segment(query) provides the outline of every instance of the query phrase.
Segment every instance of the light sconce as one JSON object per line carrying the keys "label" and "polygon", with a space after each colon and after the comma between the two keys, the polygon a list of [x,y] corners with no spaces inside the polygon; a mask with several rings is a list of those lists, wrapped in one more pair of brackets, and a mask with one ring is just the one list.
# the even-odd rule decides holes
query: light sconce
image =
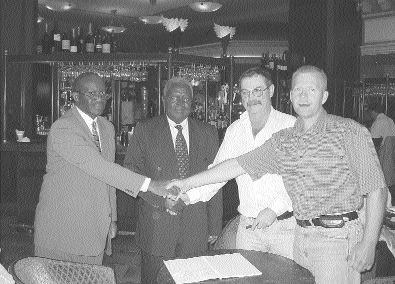
{"label": "light sconce", "polygon": [[216,11],[222,7],[222,4],[215,2],[210,2],[205,1],[201,2],[196,2],[192,3],[189,5],[192,10],[199,12],[212,12]]}
{"label": "light sconce", "polygon": [[54,1],[46,1],[43,3],[46,8],[50,10],[61,12],[67,11],[75,7],[75,4],[74,4],[70,2],[61,1],[57,1],[53,0]]}
{"label": "light sconce", "polygon": [[111,20],[109,24],[109,25],[102,27],[102,31],[103,30],[110,33],[122,33],[127,29],[121,24],[116,22],[116,14],[117,10],[111,10],[112,15],[113,15]]}
{"label": "light sconce", "polygon": [[37,23],[40,23],[44,21],[44,18],[42,16],[38,15],[37,19]]}

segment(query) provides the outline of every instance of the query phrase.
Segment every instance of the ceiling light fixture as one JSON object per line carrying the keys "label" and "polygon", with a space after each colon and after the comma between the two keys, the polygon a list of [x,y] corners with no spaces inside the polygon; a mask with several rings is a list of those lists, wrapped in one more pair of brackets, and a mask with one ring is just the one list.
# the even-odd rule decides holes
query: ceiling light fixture
{"label": "ceiling light fixture", "polygon": [[212,12],[216,11],[222,7],[222,4],[215,2],[209,2],[206,1],[202,2],[196,2],[192,3],[189,5],[194,11],[201,12]]}
{"label": "ceiling light fixture", "polygon": [[113,15],[111,20],[110,21],[109,25],[102,27],[102,31],[103,30],[110,33],[123,33],[126,29],[121,23],[117,23],[116,20],[116,14],[117,10],[111,10],[112,15]]}
{"label": "ceiling light fixture", "polygon": [[45,7],[50,10],[62,12],[65,11],[67,11],[75,7],[75,4],[69,2],[61,1],[46,1],[44,4]]}
{"label": "ceiling light fixture", "polygon": [[162,23],[162,20],[163,16],[159,16],[154,15],[150,16],[143,16],[139,17],[139,20],[146,24],[158,24]]}

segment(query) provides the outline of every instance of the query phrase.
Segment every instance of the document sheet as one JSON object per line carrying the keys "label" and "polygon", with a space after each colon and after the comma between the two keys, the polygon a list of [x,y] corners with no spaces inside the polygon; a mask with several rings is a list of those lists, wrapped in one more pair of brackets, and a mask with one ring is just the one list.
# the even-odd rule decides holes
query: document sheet
{"label": "document sheet", "polygon": [[185,259],[179,259],[164,261],[167,268],[176,283],[176,284],[197,282],[212,279],[219,279],[235,277],[240,277],[261,275],[262,273],[244,257],[239,253],[233,253],[231,254],[225,254],[210,256],[204,256]]}

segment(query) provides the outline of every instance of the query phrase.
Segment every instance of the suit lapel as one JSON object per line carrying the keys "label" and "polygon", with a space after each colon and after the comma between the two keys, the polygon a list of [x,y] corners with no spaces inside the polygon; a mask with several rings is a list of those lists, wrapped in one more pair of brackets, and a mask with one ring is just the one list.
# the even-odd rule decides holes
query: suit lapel
{"label": "suit lapel", "polygon": [[196,171],[195,167],[197,164],[198,153],[200,153],[199,148],[200,146],[199,141],[204,141],[199,137],[200,133],[197,126],[195,121],[192,119],[188,118],[189,138],[189,156],[190,174],[195,173]]}
{"label": "suit lapel", "polygon": [[[76,107],[75,106],[72,110],[73,117],[77,120],[76,122],[79,127],[81,128],[88,139],[87,140],[91,142],[89,143],[93,146],[92,147],[96,148],[96,145],[94,141],[93,140],[92,134],[89,128],[84,120],[78,111]],[[100,125],[102,126],[101,128],[103,129],[104,127],[100,124],[98,127],[100,128]],[[100,132],[101,129],[99,129]]]}
{"label": "suit lapel", "polygon": [[156,146],[157,151],[160,151],[157,156],[163,158],[163,159],[170,170],[172,176],[178,176],[178,168],[177,163],[174,146],[170,130],[169,124],[165,115],[163,115],[159,121],[159,125],[156,129],[156,137],[157,148]]}

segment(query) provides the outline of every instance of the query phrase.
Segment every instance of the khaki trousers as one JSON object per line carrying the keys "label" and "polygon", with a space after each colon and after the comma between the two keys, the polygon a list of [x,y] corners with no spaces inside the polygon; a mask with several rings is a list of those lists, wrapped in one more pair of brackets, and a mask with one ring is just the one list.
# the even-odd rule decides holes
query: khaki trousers
{"label": "khaki trousers", "polygon": [[41,257],[58,260],[65,261],[80,263],[99,265],[102,265],[103,259],[103,252],[102,252],[97,256],[89,256],[70,254],[57,250],[53,250],[45,248],[41,246],[35,246],[35,256]]}

